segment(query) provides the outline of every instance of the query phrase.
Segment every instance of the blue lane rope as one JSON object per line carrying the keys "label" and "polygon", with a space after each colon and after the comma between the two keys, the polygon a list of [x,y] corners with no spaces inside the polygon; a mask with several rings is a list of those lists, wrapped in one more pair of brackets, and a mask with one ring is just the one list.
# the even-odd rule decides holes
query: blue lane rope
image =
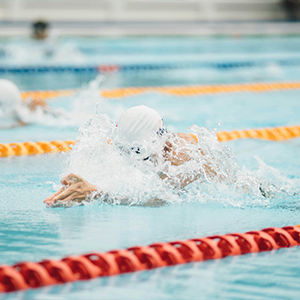
{"label": "blue lane rope", "polygon": [[226,62],[201,62],[161,63],[133,64],[116,65],[114,64],[109,65],[87,66],[29,66],[17,67],[5,66],[0,67],[0,73],[39,73],[58,72],[56,73],[65,72],[72,72],[76,73],[89,72],[96,72],[119,71],[130,71],[155,70],[178,69],[191,69],[210,68],[223,70],[230,69],[240,68],[263,67],[267,66],[271,63],[274,63],[280,66],[300,66],[300,59],[286,59],[284,60],[260,61],[248,61]]}

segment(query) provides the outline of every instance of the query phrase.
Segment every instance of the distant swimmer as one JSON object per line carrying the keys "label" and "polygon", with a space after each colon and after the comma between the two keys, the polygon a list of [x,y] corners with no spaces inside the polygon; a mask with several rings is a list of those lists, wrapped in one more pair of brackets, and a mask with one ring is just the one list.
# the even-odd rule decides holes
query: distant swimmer
{"label": "distant swimmer", "polygon": [[41,20],[34,22],[32,25],[32,38],[38,40],[43,40],[47,38],[48,38],[49,34],[48,31],[48,27],[49,27],[47,22],[42,20]]}
{"label": "distant swimmer", "polygon": [[16,127],[25,125],[32,122],[34,123],[34,120],[37,114],[40,114],[41,116],[50,115],[54,117],[59,117],[65,113],[63,111],[51,109],[43,99],[29,99],[25,100],[25,101],[21,99],[21,94],[17,86],[12,82],[8,80],[4,79],[0,79],[0,129],[4,129]]}
{"label": "distant swimmer", "polygon": [[[122,155],[130,152],[134,152],[136,158],[141,162],[146,162],[152,164],[158,175],[167,185],[177,190],[183,189],[190,184],[197,180],[202,181],[214,181],[221,182],[226,180],[233,181],[230,168],[218,168],[219,161],[215,157],[215,162],[211,162],[211,156],[198,146],[198,138],[195,134],[177,133],[170,133],[166,131],[162,118],[155,110],[142,105],[130,108],[123,113],[119,119],[116,129],[120,138],[118,141],[111,142],[117,144]],[[78,175],[72,173],[61,179],[62,188],[45,199],[43,202],[49,205],[71,201],[80,202],[91,196],[103,196],[104,192],[95,185]],[[179,170],[189,163],[193,166],[194,170],[187,175],[180,171],[176,173],[165,172],[163,168],[159,170],[156,168],[159,164],[172,166]],[[151,146],[158,145],[158,151],[149,151],[141,145],[146,142]],[[246,186],[240,186],[236,182],[235,187],[241,189],[246,193],[249,192]],[[195,160],[195,154],[204,158],[200,163]],[[261,193],[264,197],[268,197],[267,191],[264,193],[260,187]]]}
{"label": "distant swimmer", "polygon": [[32,24],[31,42],[25,46],[29,52],[33,51],[35,57],[31,56],[31,53],[28,54],[28,57],[32,57],[33,60],[37,58],[40,54],[44,58],[51,59],[55,58],[60,51],[61,46],[58,41],[58,39],[54,36],[49,34],[49,23],[44,20],[38,20]]}

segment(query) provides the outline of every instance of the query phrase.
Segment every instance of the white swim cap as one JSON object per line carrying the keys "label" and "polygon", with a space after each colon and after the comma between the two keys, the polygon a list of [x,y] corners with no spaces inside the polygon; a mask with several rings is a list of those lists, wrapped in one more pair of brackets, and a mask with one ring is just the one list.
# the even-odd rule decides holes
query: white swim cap
{"label": "white swim cap", "polygon": [[3,115],[7,115],[12,113],[15,112],[15,108],[21,104],[21,97],[20,92],[18,88],[15,84],[8,80],[4,79],[0,79],[0,111]]}
{"label": "white swim cap", "polygon": [[118,122],[118,129],[124,138],[129,142],[137,142],[153,140],[158,136],[160,136],[166,131],[161,117],[156,110],[142,105],[133,107],[125,111],[121,116]]}

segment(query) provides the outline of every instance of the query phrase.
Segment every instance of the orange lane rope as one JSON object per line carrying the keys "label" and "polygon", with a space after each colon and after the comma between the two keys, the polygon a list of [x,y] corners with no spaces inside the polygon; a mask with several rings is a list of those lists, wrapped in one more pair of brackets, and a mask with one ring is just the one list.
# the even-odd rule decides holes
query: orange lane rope
{"label": "orange lane rope", "polygon": [[[152,92],[159,92],[172,95],[185,96],[189,96],[205,94],[227,93],[242,92],[265,92],[283,90],[300,89],[300,82],[273,82],[269,83],[254,83],[236,84],[189,86],[160,87],[131,87],[100,91],[102,96],[109,99],[118,98],[135,95],[151,91]],[[22,92],[22,98],[26,99],[29,97],[47,99],[62,96],[72,96],[77,90],[51,90],[47,91],[32,91]]]}
{"label": "orange lane rope", "polygon": [[18,143],[0,144],[0,157],[14,156],[29,155],[43,154],[48,153],[67,152],[71,150],[71,145],[75,144],[75,141],[53,141],[49,142],[45,141],[41,141],[39,142],[30,142]]}
{"label": "orange lane rope", "polygon": [[60,260],[44,260],[40,262],[22,262],[12,266],[6,265],[0,266],[0,292],[10,292],[58,284],[62,284],[79,280],[87,280],[92,278],[116,275],[152,269],[162,267],[203,261],[211,259],[218,259],[230,256],[234,256],[251,253],[276,250],[282,248],[294,247],[300,245],[300,225],[295,226],[288,226],[281,228],[268,228],[261,230],[256,230],[245,233],[234,233],[222,235],[217,235],[201,238],[195,238],[184,241],[180,241],[155,243],[148,246],[137,246],[126,249],[116,250],[103,253],[95,252],[83,255],[74,256],[74,255],[66,257]]}
{"label": "orange lane rope", "polygon": [[42,91],[27,91],[21,92],[22,99],[32,98],[36,99],[37,98],[48,99],[52,98],[65,96],[69,96],[73,95],[76,91],[77,90],[46,90]]}
{"label": "orange lane rope", "polygon": [[172,95],[183,96],[189,96],[205,94],[227,93],[242,92],[263,92],[283,90],[296,89],[300,89],[300,82],[292,82],[290,83],[262,83],[240,84],[218,85],[189,86],[167,87],[151,87],[125,88],[117,89],[109,91],[102,91],[102,96],[106,98],[117,98],[134,95],[151,91],[154,92],[159,92]]}
{"label": "orange lane rope", "polygon": [[277,141],[282,141],[298,137],[300,136],[300,126],[297,125],[293,126],[289,126],[259,129],[239,130],[235,131],[221,132],[216,132],[219,142],[227,141],[237,139],[248,138],[261,139]]}
{"label": "orange lane rope", "polygon": [[[48,153],[67,152],[72,149],[71,145],[75,145],[76,141],[53,141],[49,142],[45,141],[38,142],[10,143],[4,143],[0,144],[0,157],[16,156],[41,154]],[[249,138],[261,139],[277,141],[282,141],[298,137],[300,136],[300,126],[287,126],[283,127],[258,129],[243,130],[223,132],[216,132],[219,141],[222,142],[236,139]]]}

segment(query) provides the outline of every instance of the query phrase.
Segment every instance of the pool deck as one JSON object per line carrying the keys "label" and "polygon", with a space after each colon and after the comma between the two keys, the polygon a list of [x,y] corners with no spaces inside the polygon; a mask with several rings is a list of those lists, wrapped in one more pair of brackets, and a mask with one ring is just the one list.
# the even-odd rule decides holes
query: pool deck
{"label": "pool deck", "polygon": [[[284,22],[280,21],[252,22],[190,22],[186,21],[178,22],[166,22],[162,21],[154,22],[90,22],[55,22],[51,23],[51,34],[61,36],[65,35],[96,36],[145,36],[149,35],[168,36],[184,35],[197,36],[240,35],[296,35],[300,34],[300,22]],[[30,34],[31,30],[30,22],[25,21],[5,22],[0,22],[0,37],[21,36],[25,36]]]}

